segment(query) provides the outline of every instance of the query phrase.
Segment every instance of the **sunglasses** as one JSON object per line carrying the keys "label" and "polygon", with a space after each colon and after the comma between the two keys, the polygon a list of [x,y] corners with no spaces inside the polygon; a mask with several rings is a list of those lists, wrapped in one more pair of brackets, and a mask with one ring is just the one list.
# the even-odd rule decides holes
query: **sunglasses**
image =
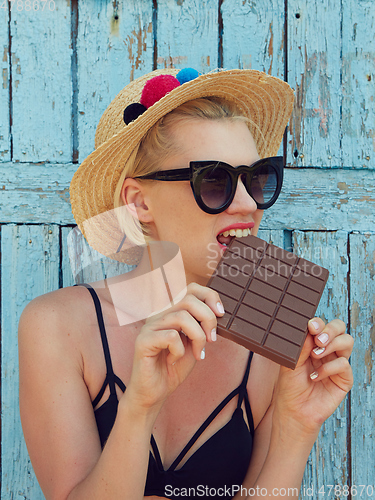
{"label": "sunglasses", "polygon": [[283,157],[271,157],[262,159],[249,166],[242,165],[235,167],[221,161],[191,161],[188,168],[159,171],[134,178],[139,179],[150,179],[164,181],[184,181],[189,180],[197,204],[205,212],[211,214],[217,214],[226,210],[232,202],[236,191],[239,176],[248,193],[255,201],[258,209],[267,209],[275,203],[280,193],[283,179]]}

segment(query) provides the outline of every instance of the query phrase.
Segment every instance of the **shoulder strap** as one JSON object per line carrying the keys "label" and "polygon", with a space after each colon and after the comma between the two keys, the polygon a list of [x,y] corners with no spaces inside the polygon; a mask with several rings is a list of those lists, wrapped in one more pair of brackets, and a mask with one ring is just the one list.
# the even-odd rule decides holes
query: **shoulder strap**
{"label": "shoulder strap", "polygon": [[[109,384],[111,394],[116,394],[115,386],[115,382],[116,378],[114,374],[111,360],[107,336],[106,333],[100,301],[94,288],[88,284],[82,283],[73,286],[77,286],[81,285],[86,287],[90,293],[93,299],[95,307],[102,342],[106,365],[107,372],[105,381],[100,392],[93,403],[99,401],[104,392],[106,385]],[[101,397],[98,399],[99,395]]]}
{"label": "shoulder strap", "polygon": [[[176,459],[172,464],[168,470],[174,470],[178,465],[189,450],[205,430],[221,411],[229,402],[232,399],[238,394],[239,395],[238,402],[238,407],[240,407],[246,391],[247,382],[249,374],[251,361],[253,356],[252,350],[249,354],[247,365],[243,379],[239,387],[235,389],[223,400],[203,423],[192,437]],[[251,427],[252,417],[251,417],[251,423],[249,419],[249,424]],[[246,406],[246,400],[245,403]],[[251,416],[251,410],[250,413]]]}
{"label": "shoulder strap", "polygon": [[237,407],[240,407],[244,398],[247,393],[247,384],[249,375],[250,367],[253,356],[253,352],[251,351],[250,351],[246,368],[243,379],[239,387],[239,395]]}

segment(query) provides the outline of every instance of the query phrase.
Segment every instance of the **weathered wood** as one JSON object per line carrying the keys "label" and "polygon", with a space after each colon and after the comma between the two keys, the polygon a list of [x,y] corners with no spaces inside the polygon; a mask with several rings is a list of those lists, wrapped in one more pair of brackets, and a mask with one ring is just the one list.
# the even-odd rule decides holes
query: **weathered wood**
{"label": "weathered wood", "polygon": [[[334,169],[329,170],[317,169],[286,169],[283,190],[277,203],[270,209],[264,212],[262,227],[272,229],[331,230],[344,230],[375,231],[375,171],[357,171]],[[69,200],[69,184],[77,165],[72,164],[58,165],[6,164],[0,165],[0,221],[5,222],[75,224],[71,211]]]}
{"label": "weathered wood", "polygon": [[1,227],[1,267],[2,271],[1,282],[2,364],[2,468],[1,498],[13,498],[20,497],[30,500],[40,500],[44,498],[41,492],[30,463],[20,423],[18,397],[18,352],[17,333],[19,318],[22,311],[29,301],[36,297],[59,287],[59,268],[60,264],[59,249],[59,229],[55,226],[18,226],[10,224]]}
{"label": "weathered wood", "polygon": [[296,95],[295,105],[288,136],[288,162],[293,165],[304,166],[338,166],[342,164],[340,143],[341,137],[340,123],[341,89],[340,77],[341,71],[340,53],[341,49],[340,23],[341,15],[341,0],[318,0],[314,2],[307,0],[288,0],[287,4],[288,20],[288,82],[295,89]]}
{"label": "weathered wood", "polygon": [[1,222],[17,222],[22,223],[27,221],[37,223],[74,223],[71,211],[69,195],[69,184],[77,166],[72,164],[28,164],[6,163],[0,165],[0,214]]}
{"label": "weathered wood", "polygon": [[158,0],[157,19],[157,68],[174,67],[179,68],[190,67],[204,73],[218,67],[218,0],[207,0],[203,3],[198,0]]}
{"label": "weathered wood", "polygon": [[239,0],[224,0],[221,7],[223,26],[222,48],[223,54],[223,67],[229,69],[234,68],[255,69],[280,78],[284,79],[285,51],[284,36],[285,38],[284,0],[260,0],[256,2]]}
{"label": "weathered wood", "polygon": [[81,0],[77,3],[79,7],[78,18],[77,55],[79,69],[77,77],[78,93],[78,128],[79,162],[83,161],[94,149],[95,130],[102,114],[111,101],[123,88],[129,82],[153,69],[153,0],[128,0],[124,2]]}
{"label": "weathered wood", "polygon": [[[372,498],[375,494],[375,442],[374,438],[375,416],[374,394],[375,390],[375,251],[375,234],[356,234],[350,234],[350,328],[355,340],[351,362],[354,373],[354,384],[351,394],[351,450],[352,484],[373,487],[373,492],[364,490],[363,497]],[[357,498],[361,490],[358,488]]]}
{"label": "weathered wood", "polygon": [[[223,64],[224,68],[256,69],[285,80],[285,43],[284,0],[260,0],[256,2],[239,0],[224,0],[221,7],[223,30],[222,42]],[[278,155],[283,155],[283,144],[281,144]]]}
{"label": "weathered wood", "polygon": [[262,239],[275,245],[285,249],[285,234],[283,230],[272,230],[260,229],[258,232],[258,237]]}
{"label": "weathered wood", "polygon": [[71,68],[70,2],[56,2],[39,3],[39,10],[26,11],[25,6],[18,11],[16,1],[11,13],[12,61],[12,110],[13,160],[23,162],[36,162],[40,161],[57,162],[72,162],[71,121],[71,101],[72,97]]}
{"label": "weathered wood", "polygon": [[[329,270],[330,275],[316,314],[327,322],[335,318],[340,318],[348,325],[348,292],[347,275],[349,270],[348,235],[346,231],[330,232],[308,232],[294,231],[293,236],[293,252],[299,256],[325,267]],[[317,440],[310,455],[305,472],[301,492],[301,499],[306,500],[320,497],[317,493],[321,487],[325,487],[325,496],[331,498],[328,494],[327,485],[348,485],[348,452],[346,439],[347,431],[347,402],[345,400],[329,419],[323,425]],[[307,489],[312,487],[315,493],[312,497]]]}
{"label": "weathered wood", "polygon": [[342,5],[342,83],[343,89],[342,112],[342,142],[343,164],[359,168],[368,168],[375,169],[375,113],[374,100],[375,92],[374,88],[375,82],[375,5],[373,1],[359,0],[346,0]]}
{"label": "weathered wood", "polygon": [[10,68],[9,45],[9,12],[6,4],[6,8],[0,10],[0,43],[1,77],[2,79],[0,85],[0,162],[11,161],[10,148],[10,126],[9,122],[10,112]]}
{"label": "weathered wood", "polygon": [[134,267],[108,258],[100,254],[88,245],[78,227],[72,228],[62,227],[62,271],[63,287],[71,286],[77,283],[88,283],[101,280],[122,274],[127,272],[134,268]]}

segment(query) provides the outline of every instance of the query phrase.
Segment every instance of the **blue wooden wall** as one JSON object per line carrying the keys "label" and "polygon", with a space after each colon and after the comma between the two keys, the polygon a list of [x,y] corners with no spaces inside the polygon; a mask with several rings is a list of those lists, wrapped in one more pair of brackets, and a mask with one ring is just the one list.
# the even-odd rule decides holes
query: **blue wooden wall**
{"label": "blue wooden wall", "polygon": [[[330,278],[318,312],[327,320],[340,316],[356,340],[351,360],[356,381],[349,397],[324,425],[306,466],[301,498],[349,498],[344,487],[357,486],[357,498],[375,497],[375,406],[372,398],[375,391],[375,306],[375,89],[375,0],[42,0],[34,2],[0,0],[0,58],[2,80],[0,87],[1,340],[2,499],[43,499],[23,442],[18,406],[17,324],[22,309],[33,297],[73,283],[67,252],[67,235],[74,224],[69,201],[69,182],[79,163],[93,150],[95,126],[111,99],[131,80],[155,68],[192,66],[203,73],[218,67],[258,69],[287,80],[296,92],[295,110],[284,144],[288,167],[281,199],[264,219],[262,236],[330,269]],[[340,485],[329,494],[329,485]],[[325,496],[316,492],[324,486]]]}

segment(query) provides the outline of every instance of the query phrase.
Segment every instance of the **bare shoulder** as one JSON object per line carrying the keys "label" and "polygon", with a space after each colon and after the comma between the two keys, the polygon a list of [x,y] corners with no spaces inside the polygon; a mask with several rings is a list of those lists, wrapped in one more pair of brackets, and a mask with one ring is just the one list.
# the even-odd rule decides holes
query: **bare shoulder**
{"label": "bare shoulder", "polygon": [[254,353],[248,384],[248,392],[254,420],[254,426],[256,428],[266,413],[272,401],[275,387],[279,376],[280,366],[276,363],[264,357]]}
{"label": "bare shoulder", "polygon": [[82,347],[88,336],[88,327],[84,328],[84,321],[89,317],[92,310],[92,300],[89,293],[81,287],[70,287],[45,294],[31,301],[24,310],[21,316],[19,326],[19,345],[20,409],[22,425],[26,442],[33,466],[46,498],[63,497],[80,481],[86,476],[100,455],[100,444],[90,397],[84,377],[85,365]]}
{"label": "bare shoulder", "polygon": [[92,300],[89,294],[81,287],[68,287],[47,293],[34,299],[26,306],[21,315],[19,323],[19,341],[21,344],[27,342],[34,344],[39,341],[45,342],[45,348],[52,347],[53,343],[57,342],[60,346],[65,343],[67,347],[72,342],[75,337],[75,332],[81,331],[86,318],[90,317],[90,311],[92,307]]}

